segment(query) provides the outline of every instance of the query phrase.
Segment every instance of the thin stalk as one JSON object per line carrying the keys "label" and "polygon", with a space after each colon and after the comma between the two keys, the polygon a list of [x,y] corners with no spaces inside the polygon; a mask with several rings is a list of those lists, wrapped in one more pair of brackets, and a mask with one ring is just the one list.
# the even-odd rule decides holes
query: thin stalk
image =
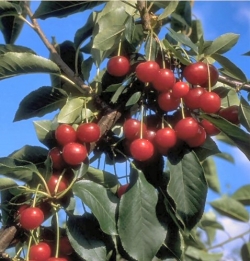
{"label": "thin stalk", "polygon": [[141,109],[140,114],[141,114],[140,129],[140,139],[144,138],[143,137],[143,119],[144,111],[144,107],[145,106],[141,105]]}
{"label": "thin stalk", "polygon": [[32,25],[34,24],[32,24],[26,19],[21,15],[15,14],[4,14],[0,16],[0,18],[5,17],[12,16],[13,18],[13,16],[25,22],[26,23],[33,29],[36,28]]}
{"label": "thin stalk", "polygon": [[35,207],[36,203],[37,194],[39,190],[39,188],[41,184],[38,184],[37,188],[36,189],[33,201],[32,206],[33,207]]}
{"label": "thin stalk", "polygon": [[30,249],[32,241],[32,237],[33,239],[32,235],[32,233],[29,238],[27,249],[26,261],[29,261],[29,257]]}
{"label": "thin stalk", "polygon": [[86,93],[83,89],[71,80],[64,75],[63,74],[51,73],[52,74],[58,76],[69,83],[70,84],[76,88],[82,93]]}
{"label": "thin stalk", "polygon": [[181,100],[181,109],[182,119],[185,119],[184,106],[183,98],[179,99]]}
{"label": "thin stalk", "polygon": [[56,244],[55,257],[58,258],[59,252],[59,247],[60,233],[59,220],[58,213],[56,208],[54,208],[55,212],[56,228]]}
{"label": "thin stalk", "polygon": [[81,49],[77,48],[76,50],[75,59],[75,75],[78,76],[79,76],[78,67],[78,58],[79,50]]}

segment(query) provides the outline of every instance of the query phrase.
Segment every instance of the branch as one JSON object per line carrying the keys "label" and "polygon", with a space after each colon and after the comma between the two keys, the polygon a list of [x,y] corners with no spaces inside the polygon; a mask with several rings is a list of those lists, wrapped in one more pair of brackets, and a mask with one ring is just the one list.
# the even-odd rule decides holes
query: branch
{"label": "branch", "polygon": [[143,29],[146,31],[151,30],[151,18],[146,5],[146,1],[141,0],[137,0],[137,7],[140,13],[141,18],[142,22]]}
{"label": "branch", "polygon": [[227,77],[220,75],[219,76],[219,77],[218,81],[225,84],[229,85],[229,86],[234,88],[238,90],[244,90],[250,92],[250,84],[239,81],[232,78]]}

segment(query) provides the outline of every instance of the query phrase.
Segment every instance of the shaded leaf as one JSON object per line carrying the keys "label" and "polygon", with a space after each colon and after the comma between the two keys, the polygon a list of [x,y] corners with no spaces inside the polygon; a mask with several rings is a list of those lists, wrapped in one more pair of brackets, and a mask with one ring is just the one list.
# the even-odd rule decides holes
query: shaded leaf
{"label": "shaded leaf", "polygon": [[221,97],[219,98],[223,98],[227,97],[227,96],[232,89],[231,87],[225,86],[218,86],[220,87],[216,87],[211,90],[214,90],[212,91],[216,93]]}
{"label": "shaded leaf", "polygon": [[239,113],[238,116],[241,124],[250,132],[250,106],[247,101],[242,97],[244,96],[241,96],[239,109]]}
{"label": "shaded leaf", "polygon": [[244,205],[250,205],[250,185],[245,185],[241,187],[237,190],[231,195],[232,198],[238,201]]}
{"label": "shaded leaf", "polygon": [[4,177],[2,178],[0,178],[0,191],[8,189],[15,187],[19,186],[18,185],[13,179]]}
{"label": "shaded leaf", "polygon": [[110,102],[112,103],[116,103],[119,97],[125,89],[125,88],[122,84],[116,91],[112,97]]}
{"label": "shaded leaf", "polygon": [[225,196],[221,198],[210,202],[210,205],[217,211],[221,214],[223,215],[239,221],[246,222],[250,221],[249,220],[249,214],[247,210],[245,209],[244,205],[237,201],[237,200]]}
{"label": "shaded leaf", "polygon": [[15,15],[20,14],[22,13],[22,9],[21,8],[18,4],[12,3],[8,1],[0,1],[0,17],[1,15],[5,15],[9,14],[8,15],[12,14]]}
{"label": "shaded leaf", "polygon": [[33,50],[29,48],[24,46],[8,44],[4,45],[5,44],[0,44],[0,55],[4,54],[8,52],[22,53],[27,52],[29,53],[36,54]]}
{"label": "shaded leaf", "polygon": [[142,94],[141,93],[139,90],[138,92],[136,92],[130,97],[128,101],[127,101],[125,106],[132,106],[136,104],[140,99]]}
{"label": "shaded leaf", "polygon": [[242,261],[246,261],[250,260],[250,242],[243,244],[243,246],[241,248],[241,255]]}
{"label": "shaded leaf", "polygon": [[220,261],[223,255],[223,253],[209,253],[203,250],[201,250],[191,246],[188,246],[185,252],[185,255],[192,258],[192,260],[203,261]]}
{"label": "shaded leaf", "polygon": [[158,198],[155,188],[147,182],[142,172],[135,169],[138,175],[138,177],[135,183],[121,198],[119,208],[118,227],[119,235],[121,239],[122,246],[129,255],[136,260],[145,261],[152,260],[164,241],[166,233],[164,229],[158,221],[155,210]]}
{"label": "shaded leaf", "polygon": [[247,52],[242,55],[249,56],[250,56],[250,51]]}
{"label": "shaded leaf", "polygon": [[145,55],[148,61],[149,60],[156,60],[157,56],[159,52],[159,44],[154,37],[150,35],[147,39],[145,43]]}
{"label": "shaded leaf", "polygon": [[14,120],[15,121],[17,121],[34,117],[41,117],[48,113],[49,113],[61,108],[66,102],[68,97],[66,92],[60,89],[54,88],[47,86],[43,86],[36,90],[31,92],[20,102],[19,107],[15,115]]}
{"label": "shaded leaf", "polygon": [[235,105],[239,105],[240,102],[238,94],[235,89],[231,89],[228,93],[227,96],[221,99],[221,107],[228,107],[230,104],[230,106]]}
{"label": "shaded leaf", "polygon": [[117,83],[119,84],[112,84],[107,87],[104,91],[105,92],[113,92],[117,91],[117,90],[121,85],[122,87],[122,83]]}
{"label": "shaded leaf", "polygon": [[103,232],[111,235],[115,235],[117,233],[116,230],[115,214],[118,200],[119,199],[102,186],[91,181],[85,180],[81,180],[83,181],[79,181],[73,185],[73,191],[83,202],[85,204],[89,207],[97,219]]}
{"label": "shaded leaf", "polygon": [[178,4],[178,2],[176,1],[170,1],[166,8],[163,11],[158,17],[158,20],[161,20],[167,17],[172,14],[175,10]]}
{"label": "shaded leaf", "polygon": [[227,161],[231,163],[235,163],[235,161],[232,155],[228,153],[222,152],[223,153],[218,153],[213,156],[218,157]]}
{"label": "shaded leaf", "polygon": [[81,71],[84,79],[88,81],[90,76],[90,72],[93,64],[94,62],[93,57],[89,56],[91,57],[89,57],[85,60],[82,62],[81,67]]}
{"label": "shaded leaf", "polygon": [[[201,38],[203,35],[203,30],[201,20],[195,19],[197,20],[192,20],[192,26],[191,24],[192,30],[192,34],[191,32],[190,38],[193,43],[198,43],[196,42],[200,41],[199,44],[201,43]],[[199,53],[200,55],[200,52]]]}
{"label": "shaded leaf", "polygon": [[128,42],[129,43],[131,44],[133,41],[134,34],[136,26],[135,25],[134,17],[133,16],[129,16],[127,19],[126,23],[125,24],[125,29],[124,34],[125,38]]}

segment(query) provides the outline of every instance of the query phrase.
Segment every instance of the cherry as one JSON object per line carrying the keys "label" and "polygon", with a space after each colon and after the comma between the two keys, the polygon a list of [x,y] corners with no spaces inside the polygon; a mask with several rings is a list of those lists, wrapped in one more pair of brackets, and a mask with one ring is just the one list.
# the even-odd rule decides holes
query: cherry
{"label": "cherry", "polygon": [[185,67],[183,71],[183,75],[187,81],[191,84],[196,85],[200,85],[205,84],[208,80],[208,66],[206,63],[200,62],[196,62]]}
{"label": "cherry", "polygon": [[20,223],[23,228],[27,230],[32,230],[38,227],[43,223],[44,219],[44,214],[40,208],[36,207],[29,207],[22,211],[22,212],[20,215]]}
{"label": "cherry", "polygon": [[174,130],[168,127],[166,127],[161,129],[156,132],[155,141],[156,145],[162,148],[170,148],[174,146],[175,146],[177,139],[176,134]]}
{"label": "cherry", "polygon": [[220,133],[220,130],[213,125],[212,123],[205,119],[204,118],[201,122],[201,124],[205,130],[208,135],[210,136],[214,136]]}
{"label": "cherry", "polygon": [[200,97],[200,107],[204,112],[209,113],[215,113],[219,111],[221,104],[221,100],[219,96],[219,95],[214,92],[204,92]]}
{"label": "cherry", "polygon": [[122,56],[115,56],[111,58],[110,58],[107,64],[107,70],[110,75],[118,77],[124,76],[129,72],[130,66],[129,60],[126,57]]}
{"label": "cherry", "polygon": [[191,109],[199,109],[200,107],[200,96],[207,91],[203,88],[199,87],[191,89],[190,89],[188,93],[183,98],[183,100],[186,106]]}
{"label": "cherry", "polygon": [[62,124],[60,125],[59,125],[55,132],[55,137],[58,143],[59,144],[63,146],[67,144],[68,143],[77,141],[76,140],[76,132],[74,128],[70,125],[66,124]]}
{"label": "cherry", "polygon": [[[129,119],[125,121],[123,125],[123,130],[125,138],[129,140],[134,140],[139,138],[140,136],[141,122],[135,119]],[[143,127],[142,125],[143,131],[143,137],[146,136],[147,129],[145,124],[143,122]]]}
{"label": "cherry", "polygon": [[60,176],[60,174],[58,173],[53,173],[49,179],[47,184],[50,192],[53,196],[54,195],[57,193],[64,191],[66,188],[67,190],[68,184],[69,186],[67,179],[63,176],[60,181],[59,185],[58,185],[56,193],[55,194],[55,189],[59,180]]}
{"label": "cherry", "polygon": [[85,146],[79,143],[75,142],[72,142],[67,144],[63,147],[62,154],[62,155],[66,163],[67,163],[70,165],[75,166],[80,164],[86,159],[87,155],[87,150]]}
{"label": "cherry", "polygon": [[[218,70],[213,66],[214,65],[209,64],[210,76],[210,81],[211,87],[215,85],[217,83],[219,76]],[[203,83],[202,86],[203,87],[209,87],[209,82],[207,79],[207,82]]]}
{"label": "cherry", "polygon": [[73,252],[74,251],[72,246],[71,245],[69,240],[67,236],[64,236],[60,238],[59,243],[60,249],[60,253],[63,255],[71,255]]}
{"label": "cherry", "polygon": [[234,105],[230,106],[226,108],[221,109],[218,114],[220,114],[218,115],[224,118],[230,122],[237,125],[240,123],[238,116],[239,112],[239,106],[237,105]]}
{"label": "cherry", "polygon": [[178,98],[172,97],[174,96],[170,93],[172,92],[162,92],[158,95],[158,99],[157,101],[160,108],[164,111],[172,111],[177,109],[180,103],[180,99]]}
{"label": "cherry", "polygon": [[175,125],[174,129],[176,133],[177,137],[185,141],[194,137],[197,133],[199,128],[199,124],[198,123],[194,118],[190,117],[185,117],[187,118],[182,119]]}
{"label": "cherry", "polygon": [[159,64],[154,61],[145,61],[147,62],[143,62],[139,64],[138,64],[135,70],[137,78],[141,81],[144,82],[152,82],[155,78],[157,73],[160,69]]}
{"label": "cherry", "polygon": [[41,242],[39,243],[30,247],[29,258],[30,259],[38,261],[47,261],[47,260],[51,255],[51,250],[50,246],[46,243],[45,242]]}
{"label": "cherry", "polygon": [[61,150],[57,147],[55,147],[51,149],[48,154],[51,160],[53,169],[60,170],[64,169],[66,167],[66,163],[63,158],[62,155]]}
{"label": "cherry", "polygon": [[100,137],[101,131],[99,125],[98,125],[95,123],[82,123],[84,124],[80,124],[77,129],[77,137],[81,142],[85,142],[89,143],[98,141]]}
{"label": "cherry", "polygon": [[18,209],[18,213],[19,215],[26,209],[30,207],[30,205],[26,204],[21,205]]}
{"label": "cherry", "polygon": [[146,139],[153,143],[154,143],[155,135],[156,137],[156,132],[153,130],[147,130],[146,135]]}
{"label": "cherry", "polygon": [[120,199],[122,196],[127,190],[130,184],[129,183],[127,184],[122,185],[118,188],[117,193],[117,195]]}
{"label": "cherry", "polygon": [[188,94],[189,90],[190,89],[188,84],[184,82],[180,81],[178,82],[177,82],[173,85],[172,89],[172,93],[173,97],[178,98],[182,98]]}
{"label": "cherry", "polygon": [[132,157],[136,160],[141,161],[145,161],[149,159],[153,156],[154,152],[154,147],[151,142],[145,139],[135,139],[130,145],[130,150]]}
{"label": "cherry", "polygon": [[154,89],[155,89],[161,92],[170,90],[172,88],[176,81],[174,73],[169,69],[161,69],[159,70],[158,70],[152,82]]}
{"label": "cherry", "polygon": [[198,131],[194,137],[187,140],[186,139],[187,144],[191,147],[198,147],[204,144],[204,143],[206,139],[206,133],[205,129],[201,126],[199,126]]}

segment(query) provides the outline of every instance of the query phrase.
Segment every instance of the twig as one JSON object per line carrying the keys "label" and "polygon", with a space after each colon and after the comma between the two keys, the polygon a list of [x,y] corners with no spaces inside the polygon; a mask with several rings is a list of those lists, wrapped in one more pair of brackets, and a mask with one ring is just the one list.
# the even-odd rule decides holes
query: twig
{"label": "twig", "polygon": [[141,18],[142,22],[143,29],[146,31],[152,30],[151,29],[151,23],[150,19],[151,21],[150,15],[147,8],[146,3],[146,1],[140,0],[138,0],[137,3],[137,7],[140,13]]}
{"label": "twig", "polygon": [[239,81],[232,78],[227,77],[220,75],[219,76],[219,77],[218,81],[222,83],[226,84],[238,90],[244,90],[250,92],[250,84]]}

